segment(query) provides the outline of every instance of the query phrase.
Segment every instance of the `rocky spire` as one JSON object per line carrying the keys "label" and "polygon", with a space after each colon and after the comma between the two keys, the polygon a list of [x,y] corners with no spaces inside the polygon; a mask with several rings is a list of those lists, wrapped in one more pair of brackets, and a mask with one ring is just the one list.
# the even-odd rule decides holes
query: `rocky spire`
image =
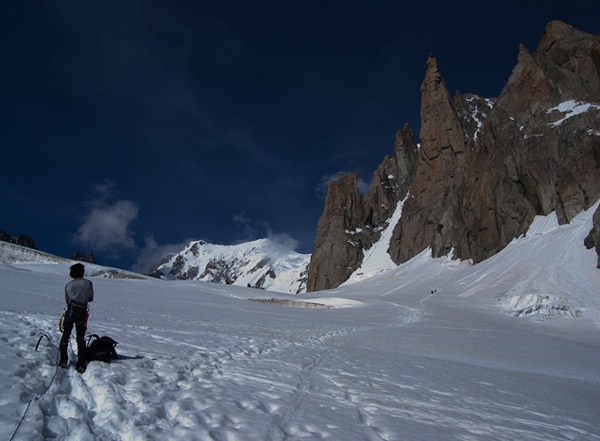
{"label": "rocky spire", "polygon": [[369,218],[368,223],[373,226],[383,226],[392,215],[398,203],[406,196],[415,176],[418,150],[414,134],[407,123],[403,129],[397,130],[393,157],[386,156],[375,172],[364,199],[366,213]]}
{"label": "rocky spire", "polygon": [[600,89],[600,38],[579,30],[560,21],[552,21],[547,25],[535,54],[544,57],[563,69],[571,72],[577,78],[584,82],[580,85],[593,100],[599,100],[598,93]]}
{"label": "rocky spire", "polygon": [[361,265],[365,250],[370,248],[380,237],[382,230],[387,227],[389,220],[397,206],[398,202],[404,199],[413,180],[416,168],[417,144],[413,133],[409,126],[405,124],[404,129],[397,131],[393,155],[385,158],[374,173],[367,193],[363,197],[358,190],[358,173],[340,174],[336,181],[330,182],[324,210],[318,224],[314,250],[311,257],[307,282],[307,291],[314,291],[335,287],[342,283]]}
{"label": "rocky spire", "polygon": [[[536,51],[532,53],[521,44],[515,67],[499,97],[493,101],[458,93],[452,99],[434,56],[430,55],[425,66],[425,77],[421,87],[421,144],[414,169],[410,153],[401,161],[402,152],[416,152],[416,144],[406,130],[398,134],[393,159],[387,157],[375,173],[367,195],[361,199],[354,182],[357,178],[342,178],[339,183],[330,187],[331,198],[320,221],[309,271],[309,291],[333,287],[342,283],[361,262],[363,249],[367,249],[379,238],[378,233],[388,222],[398,202],[404,200],[409,185],[409,196],[404,203],[401,217],[394,229],[388,252],[395,262],[403,263],[430,246],[434,258],[452,253],[457,258],[480,262],[501,250],[513,239],[525,234],[536,215],[546,215],[555,210],[560,223],[569,222],[576,214],[594,204],[600,197],[600,36],[592,36],[560,22],[550,22],[546,28]],[[587,241],[589,246],[598,244],[599,220]],[[340,207],[353,207],[351,214],[342,212]],[[388,176],[402,176],[403,185]]]}
{"label": "rocky spire", "polygon": [[307,291],[316,291],[335,287],[347,279],[360,264],[363,257],[363,250],[360,242],[352,239],[352,234],[357,232],[356,226],[362,225],[366,217],[363,211],[363,201],[358,189],[358,173],[354,172],[346,174],[340,173],[337,179],[329,183],[328,193],[325,202],[324,212],[319,220],[313,253],[312,253],[307,282]]}
{"label": "rocky spire", "polygon": [[425,78],[421,86],[421,146],[418,155],[416,175],[410,190],[410,197],[404,205],[402,217],[394,231],[389,251],[390,257],[399,264],[411,258],[430,245],[434,256],[446,255],[453,247],[464,246],[459,242],[463,239],[456,233],[463,228],[463,223],[460,217],[460,208],[465,189],[465,168],[470,155],[467,139],[444,79],[439,71],[436,58],[430,55],[425,66]]}

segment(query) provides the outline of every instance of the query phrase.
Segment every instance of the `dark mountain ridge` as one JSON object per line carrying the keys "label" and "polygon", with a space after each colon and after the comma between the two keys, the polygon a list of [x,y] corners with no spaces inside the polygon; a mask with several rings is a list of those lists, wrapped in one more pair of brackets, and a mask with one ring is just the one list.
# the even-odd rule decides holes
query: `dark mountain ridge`
{"label": "dark mountain ridge", "polygon": [[[361,264],[364,254],[380,237],[384,228],[394,228],[388,251],[395,264],[403,263],[429,247],[433,257],[449,256],[478,263],[497,253],[513,239],[526,233],[535,216],[556,212],[560,223],[568,223],[577,213],[592,206],[600,197],[600,39],[556,20],[547,25],[537,49],[532,53],[520,45],[516,66],[499,96],[492,100],[457,92],[452,99],[435,57],[430,55],[425,66],[425,77],[421,87],[421,117],[420,146],[408,125],[398,132],[393,157],[386,157],[374,174],[368,192],[363,197],[358,191],[357,173],[342,174],[330,184],[323,214],[319,221],[307,281],[307,291],[333,288],[344,282]],[[401,215],[396,225],[390,225],[391,216],[397,208],[401,208]],[[598,235],[591,234],[587,246],[596,246]]]}

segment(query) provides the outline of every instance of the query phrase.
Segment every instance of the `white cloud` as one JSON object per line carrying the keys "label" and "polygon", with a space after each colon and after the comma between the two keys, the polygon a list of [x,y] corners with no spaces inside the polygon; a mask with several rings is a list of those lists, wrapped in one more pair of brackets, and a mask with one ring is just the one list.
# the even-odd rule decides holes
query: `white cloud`
{"label": "white cloud", "polygon": [[107,252],[116,255],[122,250],[135,248],[134,234],[129,225],[136,219],[139,211],[139,206],[131,201],[121,200],[114,202],[109,202],[114,185],[112,181],[106,180],[105,182],[96,186],[98,197],[92,201],[88,201],[89,211],[86,216],[83,223],[74,236],[73,241],[81,244],[95,251]]}
{"label": "white cloud", "polygon": [[268,233],[268,238],[274,242],[280,245],[284,248],[290,250],[295,251],[298,247],[300,243],[290,235],[286,233],[274,233],[270,230]]}
{"label": "white cloud", "polygon": [[145,238],[145,244],[143,248],[139,250],[136,261],[131,270],[141,273],[148,273],[155,269],[163,260],[184,249],[193,239],[186,239],[180,243],[160,245],[155,241],[154,236],[150,233]]}
{"label": "white cloud", "polygon": [[79,242],[95,250],[102,251],[108,251],[112,248],[135,248],[135,243],[133,237],[133,233],[128,226],[137,216],[139,208],[136,204],[130,201],[118,201],[111,205],[93,208],[88,215],[84,223],[78,230],[75,236],[75,241]]}
{"label": "white cloud", "polygon": [[275,233],[267,222],[261,219],[257,220],[254,220],[249,217],[245,211],[233,216],[233,222],[242,230],[244,239],[239,242],[241,243],[254,240],[265,237],[285,248],[289,250],[295,251],[299,245],[299,242],[290,235],[286,233]]}

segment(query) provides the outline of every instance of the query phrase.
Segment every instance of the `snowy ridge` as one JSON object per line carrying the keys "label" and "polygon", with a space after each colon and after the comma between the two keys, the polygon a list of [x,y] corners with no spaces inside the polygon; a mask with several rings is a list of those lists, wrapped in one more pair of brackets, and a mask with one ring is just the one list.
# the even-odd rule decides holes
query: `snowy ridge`
{"label": "snowy ridge", "polygon": [[[272,441],[317,439],[355,441],[402,440],[600,440],[597,418],[600,413],[600,276],[594,251],[585,249],[583,239],[589,230],[594,207],[576,217],[569,225],[558,226],[555,216],[538,217],[525,237],[515,240],[500,253],[477,265],[445,258],[433,259],[427,250],[405,264],[367,279],[322,292],[297,295],[276,294],[281,304],[248,301],[256,298],[272,299],[273,292],[187,280],[139,280],[92,277],[96,296],[91,308],[88,333],[112,336],[118,343],[119,359],[112,363],[91,362],[83,375],[75,372],[73,344],[70,349],[71,366],[66,370],[56,368],[58,333],[55,326],[63,307],[63,290],[70,263],[11,262],[0,266],[0,438],[8,440],[145,440]],[[514,312],[535,297],[561,300],[582,308],[578,315],[518,315]],[[280,307],[286,300],[329,304],[330,309]],[[33,350],[41,334],[45,333],[38,351]]]}
{"label": "snowy ridge", "polygon": [[236,245],[216,245],[201,241],[193,241],[183,250],[158,267],[152,274],[166,279],[194,280],[205,281],[264,289],[274,291],[295,294],[306,291],[306,277],[310,256],[297,253],[269,239],[263,239]]}
{"label": "snowy ridge", "polygon": [[6,264],[27,262],[50,263],[60,263],[70,261],[67,259],[63,258],[30,248],[6,242],[0,241],[0,262]]}
{"label": "snowy ridge", "polygon": [[[77,262],[72,260],[53,255],[40,251],[9,243],[0,241],[0,267],[16,269],[20,264],[29,263],[33,265],[33,268],[37,268],[42,265],[53,266],[62,270],[62,266],[54,265],[67,263],[70,265]],[[145,276],[130,271],[107,267],[87,262],[83,262],[86,267],[87,274],[94,277],[133,279],[145,279]]]}

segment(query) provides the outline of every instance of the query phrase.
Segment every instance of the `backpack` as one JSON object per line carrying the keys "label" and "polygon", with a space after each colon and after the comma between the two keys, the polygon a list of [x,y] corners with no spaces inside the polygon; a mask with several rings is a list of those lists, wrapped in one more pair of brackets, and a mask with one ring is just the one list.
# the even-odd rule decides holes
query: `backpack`
{"label": "backpack", "polygon": [[[117,353],[114,347],[119,343],[107,336],[98,337],[100,336],[93,334],[88,337],[86,352],[86,357],[87,361],[100,361],[109,362],[117,357]],[[95,339],[91,341],[93,337]]]}

